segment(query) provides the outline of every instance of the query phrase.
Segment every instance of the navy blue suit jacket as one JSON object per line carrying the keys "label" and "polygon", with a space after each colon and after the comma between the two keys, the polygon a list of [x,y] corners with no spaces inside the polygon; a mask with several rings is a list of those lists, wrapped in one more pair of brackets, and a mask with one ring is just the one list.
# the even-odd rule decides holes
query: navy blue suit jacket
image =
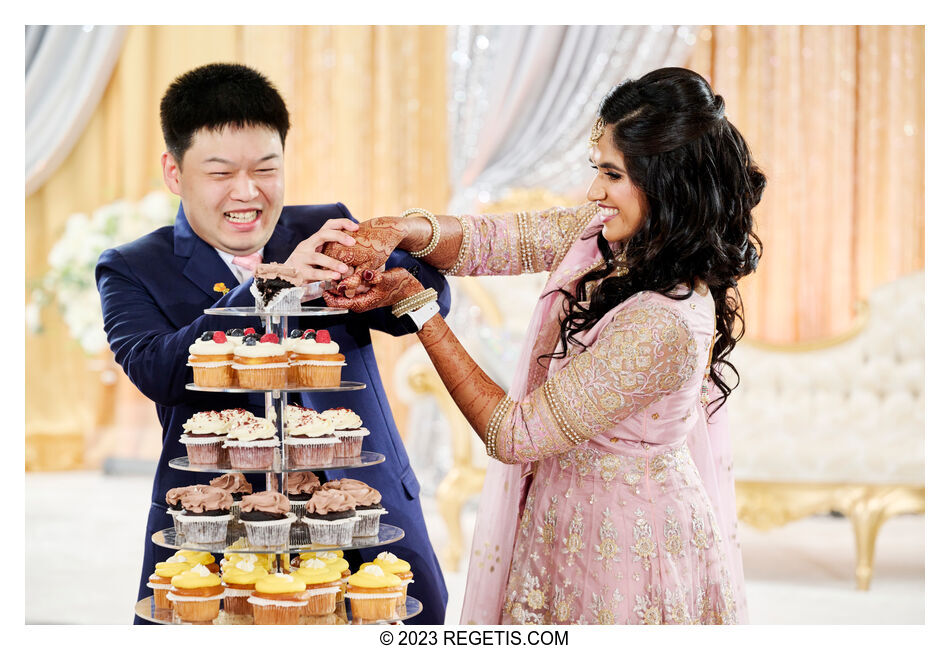
{"label": "navy blue suit jacket", "polygon": [[[240,284],[214,248],[194,234],[180,206],[174,226],[163,227],[135,241],[104,252],[97,263],[96,274],[107,338],[117,361],[142,393],[155,402],[163,433],[163,447],[155,477],[147,527],[139,599],[152,595],[146,584],[156,562],[164,560],[173,552],[153,545],[149,539],[154,531],[173,526],[166,512],[165,494],[171,487],[210,482],[216,475],[169,469],[168,460],[187,454],[179,440],[183,424],[194,412],[242,407],[263,416],[263,394],[231,394],[187,391],[184,386],[193,380],[191,367],[186,366],[189,346],[206,330],[253,327],[263,332],[259,318],[206,316],[203,312],[208,307],[253,306],[249,280]],[[314,409],[349,408],[359,414],[370,433],[363,441],[363,449],[385,454],[386,462],[365,468],[324,472],[329,480],[346,476],[364,481],[382,493],[382,502],[389,512],[382,521],[405,529],[405,539],[393,544],[356,553],[360,561],[371,561],[381,550],[390,550],[410,563],[415,577],[408,594],[423,602],[423,613],[408,622],[423,624],[443,624],[447,597],[444,579],[425,526],[418,497],[419,487],[388,405],[370,339],[370,327],[396,335],[407,333],[386,307],[362,314],[349,313],[341,316],[289,318],[289,327],[327,329],[347,359],[341,378],[366,383],[366,390],[337,393],[291,393],[291,401]],[[353,218],[345,206],[341,203],[311,206],[286,206],[263,252],[265,262],[284,262],[301,240],[311,236],[330,218]],[[438,290],[441,314],[447,314],[451,296],[445,279],[435,270],[397,249],[386,264],[413,269],[424,286]],[[262,474],[247,474],[256,492],[264,489]],[[224,297],[212,288],[221,281],[231,289]]]}

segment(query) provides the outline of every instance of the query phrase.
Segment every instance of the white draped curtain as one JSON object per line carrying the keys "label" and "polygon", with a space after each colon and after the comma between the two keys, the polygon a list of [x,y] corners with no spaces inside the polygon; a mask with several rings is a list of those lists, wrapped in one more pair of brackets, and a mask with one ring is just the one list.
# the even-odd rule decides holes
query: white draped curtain
{"label": "white draped curtain", "polygon": [[69,154],[99,102],[116,64],[126,29],[118,26],[53,26],[27,25],[25,36],[25,100],[26,138],[25,142],[26,196],[30,195],[48,179]]}
{"label": "white draped curtain", "polygon": [[449,119],[452,198],[449,212],[477,211],[478,205],[497,201],[510,188],[543,188],[562,195],[582,192],[590,178],[587,160],[587,139],[601,99],[616,84],[629,77],[637,77],[655,68],[686,65],[696,38],[693,26],[458,26],[451,31],[448,40],[450,68]]}

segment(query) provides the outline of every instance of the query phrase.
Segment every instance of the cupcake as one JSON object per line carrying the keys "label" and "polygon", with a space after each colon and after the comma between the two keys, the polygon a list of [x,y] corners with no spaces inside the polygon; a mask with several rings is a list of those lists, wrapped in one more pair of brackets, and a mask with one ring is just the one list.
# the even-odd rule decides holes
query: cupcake
{"label": "cupcake", "polygon": [[172,603],[167,598],[168,592],[172,589],[171,582],[172,577],[192,568],[193,565],[183,562],[162,561],[156,564],[153,572],[148,579],[147,586],[153,590],[155,607],[159,608],[168,609],[172,609]]}
{"label": "cupcake", "polygon": [[335,453],[338,457],[349,458],[359,458],[361,454],[363,437],[369,435],[369,431],[364,428],[360,416],[350,409],[343,408],[327,409],[321,413],[322,417],[331,421],[334,427],[334,434],[339,440]]}
{"label": "cupcake", "polygon": [[253,591],[248,600],[252,607],[255,624],[265,624],[278,625],[297,624],[302,611],[307,605],[310,599],[308,595],[305,581],[291,574],[278,573],[266,576],[258,580]]}
{"label": "cupcake", "polygon": [[251,556],[230,564],[222,572],[222,580],[225,586],[224,599],[224,612],[235,615],[252,615],[252,608],[248,601],[257,581],[268,575],[268,570],[260,564],[255,562]]}
{"label": "cupcake", "polygon": [[240,519],[245,527],[248,544],[252,547],[265,547],[286,546],[289,542],[291,523],[297,519],[290,511],[290,503],[287,497],[279,492],[272,490],[250,494],[242,499]]}
{"label": "cupcake", "polygon": [[303,520],[308,526],[312,544],[336,546],[349,546],[352,542],[353,529],[357,519],[355,512],[356,503],[352,496],[340,490],[321,490],[315,492],[307,503],[305,515]]}
{"label": "cupcake", "polygon": [[252,389],[283,389],[287,384],[289,361],[288,353],[275,334],[264,334],[258,342],[254,335],[245,336],[242,345],[234,348],[232,365],[234,369],[238,387]]}
{"label": "cupcake", "polygon": [[290,503],[292,512],[299,518],[304,516],[307,502],[311,497],[314,492],[320,488],[320,483],[319,478],[312,472],[307,471],[303,472],[292,472],[287,475],[286,484],[286,490]]}
{"label": "cupcake", "polygon": [[316,411],[310,411],[288,420],[288,424],[284,438],[287,451],[288,463],[290,467],[324,467],[332,464],[338,439],[334,434],[334,426],[330,421],[324,418]]}
{"label": "cupcake", "polygon": [[357,619],[365,621],[392,620],[398,617],[398,604],[401,594],[401,580],[396,576],[386,572],[376,564],[368,564],[352,575],[348,581],[346,597],[350,599],[351,611],[355,623]]}
{"label": "cupcake", "polygon": [[225,332],[227,340],[233,344],[236,347],[242,344],[245,336],[256,333],[255,329],[251,327],[243,329],[239,328],[234,328],[230,329]]}
{"label": "cupcake", "polygon": [[205,331],[189,348],[189,355],[187,365],[193,368],[194,382],[197,386],[209,387],[229,387],[233,385],[234,379],[232,368],[234,345],[228,341],[224,331]]}
{"label": "cupcake", "polygon": [[341,573],[342,584],[340,591],[336,595],[337,602],[342,602],[346,591],[346,583],[351,573],[348,563],[343,556],[343,552],[338,550],[333,551],[321,551],[313,553],[303,553],[297,559],[298,567],[319,567],[318,562],[332,569]]}
{"label": "cupcake", "polygon": [[219,488],[201,485],[197,490],[186,493],[181,498],[182,511],[176,515],[181,523],[184,536],[187,542],[201,544],[224,542],[227,536],[227,525],[231,518],[230,511],[232,499],[229,493]]}
{"label": "cupcake", "polygon": [[273,554],[255,553],[225,553],[221,563],[221,570],[224,571],[244,561],[249,561],[254,564],[263,568],[269,573],[273,568]]}
{"label": "cupcake", "polygon": [[319,560],[309,560],[307,566],[300,567],[293,575],[305,581],[309,598],[307,607],[302,611],[302,615],[321,616],[334,612],[337,601],[337,595],[341,590],[343,583],[342,577],[340,572],[329,567]]}
{"label": "cupcake", "polygon": [[297,374],[297,368],[295,364],[296,350],[296,346],[302,339],[304,331],[300,329],[293,329],[290,333],[282,342],[288,353],[290,366],[288,376],[288,382],[292,384],[298,384],[299,380]]}
{"label": "cupcake", "polygon": [[228,453],[231,467],[237,469],[271,469],[275,461],[275,450],[280,444],[274,424],[265,418],[252,417],[229,430],[224,446]]}
{"label": "cupcake", "polygon": [[189,622],[211,622],[219,615],[220,601],[226,588],[221,584],[221,578],[210,571],[203,565],[199,564],[171,578],[172,589],[167,598],[172,601],[175,612],[181,620]]}
{"label": "cupcake", "polygon": [[228,429],[228,421],[215,411],[206,411],[193,414],[183,425],[184,434],[178,440],[185,445],[189,463],[195,465],[220,466],[226,466],[227,460],[227,455],[223,448]]}
{"label": "cupcake", "polygon": [[190,491],[194,491],[198,486],[187,486],[169,489],[166,493],[165,499],[168,506],[166,512],[172,517],[176,534],[183,535],[181,524],[177,516],[183,509],[180,501],[181,497]]}
{"label": "cupcake", "polygon": [[214,555],[206,551],[183,550],[178,551],[166,561],[176,563],[183,563],[189,566],[192,566],[200,564],[208,568],[210,572],[215,573],[219,572],[219,566],[215,561]]}
{"label": "cupcake", "polygon": [[226,431],[229,431],[239,426],[255,419],[257,417],[251,412],[242,408],[234,408],[218,412],[226,424]]}
{"label": "cupcake", "polygon": [[359,537],[375,536],[379,533],[380,516],[388,513],[381,505],[381,495],[377,490],[358,480],[345,478],[328,482],[320,489],[339,489],[353,497],[356,502],[356,511],[357,521],[354,526],[353,537]]}
{"label": "cupcake", "polygon": [[232,498],[231,514],[235,517],[238,517],[240,513],[240,503],[244,495],[252,494],[252,487],[243,474],[239,472],[235,472],[222,475],[210,481],[210,485],[224,490],[230,494]]}
{"label": "cupcake", "polygon": [[341,382],[341,374],[342,368],[345,364],[345,356],[339,353],[339,345],[332,341],[328,330],[307,330],[303,335],[302,340],[296,343],[294,350],[295,355],[294,360],[298,385],[310,387],[338,387]]}
{"label": "cupcake", "polygon": [[402,595],[398,604],[404,606],[406,602],[408,584],[412,582],[413,574],[409,563],[390,552],[380,552],[373,562],[385,571],[394,575],[400,578],[401,582]]}
{"label": "cupcake", "polygon": [[251,286],[250,290],[255,299],[256,306],[260,310],[270,312],[276,312],[299,311],[301,307],[301,299],[304,293],[304,281],[298,273],[296,268],[285,264],[273,263],[261,264],[255,269],[254,282]]}

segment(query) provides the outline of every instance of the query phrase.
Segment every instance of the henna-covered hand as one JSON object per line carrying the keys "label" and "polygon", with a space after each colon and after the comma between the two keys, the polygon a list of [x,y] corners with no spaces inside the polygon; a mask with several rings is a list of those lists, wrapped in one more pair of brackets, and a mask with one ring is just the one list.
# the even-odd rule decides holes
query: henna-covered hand
{"label": "henna-covered hand", "polygon": [[[335,290],[324,294],[327,306],[335,308],[344,308],[359,313],[380,307],[392,305],[401,300],[412,296],[424,290],[423,285],[404,268],[394,268],[384,272],[365,270],[348,278],[339,284]],[[361,286],[370,288],[364,293],[358,293]]]}
{"label": "henna-covered hand", "polygon": [[407,232],[408,228],[404,220],[392,217],[379,217],[360,223],[358,232],[352,234],[357,243],[351,246],[345,246],[331,242],[326,245],[323,252],[355,269],[357,273],[367,270],[376,270],[383,266],[395,248],[401,243]]}

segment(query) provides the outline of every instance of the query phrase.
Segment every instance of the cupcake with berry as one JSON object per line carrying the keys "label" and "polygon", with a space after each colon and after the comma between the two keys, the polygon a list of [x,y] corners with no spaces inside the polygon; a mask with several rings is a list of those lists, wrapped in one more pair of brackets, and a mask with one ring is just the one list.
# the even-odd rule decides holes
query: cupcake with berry
{"label": "cupcake with berry", "polygon": [[279,492],[271,490],[252,494],[242,498],[240,520],[244,525],[248,542],[251,547],[276,547],[288,545],[291,525],[297,518],[290,511],[290,502],[288,498]]}
{"label": "cupcake with berry", "polygon": [[277,334],[271,333],[262,335],[250,334],[244,337],[242,344],[234,348],[232,368],[234,369],[237,385],[242,388],[255,389],[285,388],[287,382],[289,363],[289,357],[285,347],[280,343]]}
{"label": "cupcake with berry", "polygon": [[217,617],[220,610],[220,603],[225,591],[219,576],[211,572],[203,565],[198,564],[171,578],[172,589],[167,597],[173,604],[174,611],[181,620],[188,622],[211,622]]}
{"label": "cupcake with berry", "polygon": [[223,489],[231,495],[232,501],[231,514],[237,518],[240,513],[240,502],[244,496],[252,493],[252,487],[243,474],[239,472],[235,472],[222,475],[210,481],[211,486]]}
{"label": "cupcake with berry", "polygon": [[304,580],[307,586],[307,592],[309,599],[307,607],[303,609],[302,615],[321,616],[332,613],[336,609],[337,595],[341,590],[343,583],[341,573],[318,560],[311,560],[308,564],[297,569],[293,575]]}
{"label": "cupcake with berry", "polygon": [[276,434],[276,428],[270,420],[253,416],[233,427],[228,433],[224,446],[228,452],[230,465],[235,469],[268,469],[273,467],[275,462],[275,451],[280,442]]}
{"label": "cupcake with berry", "polygon": [[156,564],[153,572],[148,579],[147,586],[153,590],[154,603],[157,608],[168,609],[172,609],[172,603],[167,599],[167,595],[172,588],[171,583],[172,577],[192,568],[193,565],[183,562],[164,561]]}
{"label": "cupcake with berry", "polygon": [[332,464],[339,439],[334,434],[334,425],[315,411],[310,411],[289,419],[284,440],[287,450],[289,467],[325,467]]}
{"label": "cupcake with berry", "polygon": [[321,490],[315,492],[307,503],[305,515],[303,519],[309,530],[311,541],[314,544],[343,547],[351,545],[353,530],[357,520],[355,507],[356,503],[352,496],[340,490]]}
{"label": "cupcake with berry", "polygon": [[297,625],[302,612],[310,600],[304,580],[292,574],[277,573],[266,576],[258,580],[255,584],[255,588],[248,600],[252,607],[254,624],[287,625]]}
{"label": "cupcake with berry", "polygon": [[189,348],[189,355],[187,365],[193,368],[194,382],[197,386],[208,387],[231,387],[234,383],[234,377],[232,368],[234,344],[228,341],[224,331],[205,331]]}
{"label": "cupcake with berry", "polygon": [[354,479],[343,478],[338,480],[330,481],[323,485],[320,489],[339,489],[353,497],[356,503],[355,513],[357,517],[353,533],[353,537],[365,537],[378,535],[379,529],[380,517],[388,512],[381,505],[381,494],[376,490],[365,483]]}
{"label": "cupcake with berry", "polygon": [[230,329],[225,332],[228,341],[232,343],[236,347],[242,344],[245,336],[253,334],[256,334],[256,330],[252,327],[242,329],[240,328],[234,328]]}
{"label": "cupcake with berry", "polygon": [[319,479],[313,472],[307,471],[302,472],[292,472],[287,475],[286,484],[286,491],[291,506],[291,510],[299,519],[305,515],[306,505],[313,493],[319,489],[321,484]]}
{"label": "cupcake with berry", "polygon": [[253,591],[256,582],[268,575],[268,570],[251,558],[255,556],[249,556],[230,564],[222,570],[222,580],[225,586],[224,599],[224,609],[228,614],[237,615],[252,615],[252,607],[247,601]]}
{"label": "cupcake with berry", "polygon": [[296,346],[302,339],[304,331],[300,329],[293,329],[287,337],[282,342],[288,353],[290,368],[289,366],[288,382],[295,385],[299,382],[297,374],[297,370],[295,362],[296,354]]}
{"label": "cupcake with berry", "polygon": [[339,347],[337,343],[332,341],[328,330],[306,330],[294,349],[295,356],[294,361],[298,385],[310,387],[340,387],[342,368],[345,364],[345,356],[339,353]]}
{"label": "cupcake with berry", "polygon": [[322,417],[329,420],[334,425],[334,435],[340,440],[335,449],[335,456],[346,458],[359,458],[362,451],[363,438],[371,433],[363,425],[360,416],[350,409],[342,408],[327,409],[321,413]]}
{"label": "cupcake with berry", "polygon": [[204,411],[193,414],[183,425],[183,434],[178,441],[185,445],[189,462],[193,465],[216,466],[226,466],[227,460],[227,455],[223,448],[228,429],[228,423],[219,412],[212,411]]}
{"label": "cupcake with berry", "polygon": [[229,493],[222,489],[200,484],[196,490],[188,492],[181,497],[182,510],[177,516],[181,524],[185,540],[190,543],[203,544],[221,542],[226,540],[228,523],[231,518],[230,510],[232,499]]}
{"label": "cupcake with berry", "polygon": [[350,599],[351,610],[354,621],[368,621],[391,620],[398,618],[398,605],[401,594],[401,580],[396,576],[383,570],[380,566],[373,564],[368,564],[352,575],[348,580],[346,597]]}

